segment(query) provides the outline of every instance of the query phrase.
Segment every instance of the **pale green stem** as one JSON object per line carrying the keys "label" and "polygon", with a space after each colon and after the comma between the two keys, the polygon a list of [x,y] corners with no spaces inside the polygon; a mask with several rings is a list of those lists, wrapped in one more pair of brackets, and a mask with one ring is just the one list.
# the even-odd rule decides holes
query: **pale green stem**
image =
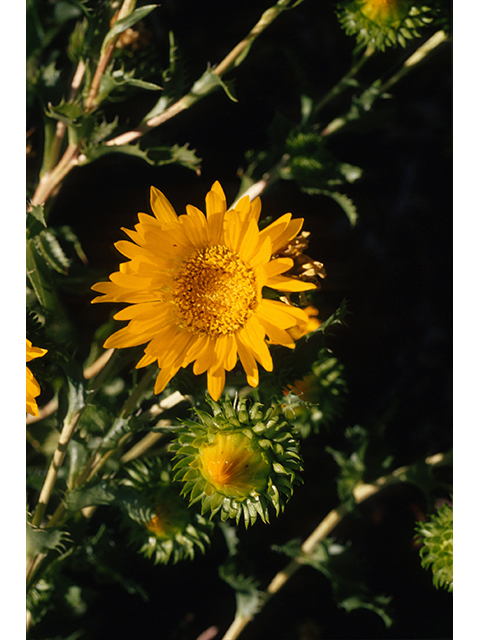
{"label": "pale green stem", "polygon": [[[320,542],[324,540],[342,520],[346,516],[351,512],[344,503],[335,509],[329,512],[312,533],[304,542],[301,547],[302,556],[311,554]],[[365,484],[361,483],[356,486],[353,492],[356,504],[361,503],[375,494],[385,487],[403,481],[410,467],[404,466],[385,476],[378,478],[373,484]],[[303,565],[304,561],[300,557],[293,560],[273,578],[264,594],[261,603],[261,609],[268,602]],[[254,616],[236,616],[233,622],[221,640],[236,640],[247,625],[253,620]],[[448,461],[450,454],[438,454],[426,458],[425,462],[429,465],[434,466]]]}

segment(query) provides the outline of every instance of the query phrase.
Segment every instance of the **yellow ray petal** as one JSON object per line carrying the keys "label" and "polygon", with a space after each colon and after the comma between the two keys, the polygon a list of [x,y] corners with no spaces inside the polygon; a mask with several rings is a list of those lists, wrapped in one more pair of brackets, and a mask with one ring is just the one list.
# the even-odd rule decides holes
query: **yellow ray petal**
{"label": "yellow ray petal", "polygon": [[271,261],[264,266],[265,271],[268,278],[271,278],[285,272],[293,266],[294,262],[291,258],[278,258]]}
{"label": "yellow ray petal", "polygon": [[290,348],[295,348],[295,342],[291,335],[286,331],[284,329],[280,329],[275,323],[266,318],[262,318],[261,322],[266,332],[269,339],[273,344],[278,344]]}
{"label": "yellow ray petal", "polygon": [[266,319],[274,323],[281,329],[287,329],[298,324],[304,324],[308,322],[308,315],[302,309],[274,300],[269,300],[263,299],[256,309],[256,314],[260,320]]}
{"label": "yellow ray petal", "polygon": [[[210,239],[211,245],[217,245],[222,244],[223,238],[223,222],[226,209],[226,201],[223,191],[218,183],[215,183],[211,191],[208,192],[205,198],[207,218]],[[214,189],[215,185],[218,185],[217,189]]]}
{"label": "yellow ray petal", "polygon": [[219,369],[212,373],[208,370],[207,377],[207,387],[210,394],[213,400],[217,401],[220,397],[224,388],[225,384],[225,369]]}
{"label": "yellow ray petal", "polygon": [[155,362],[156,358],[155,356],[145,354],[135,366],[135,368],[141,368],[147,366],[152,363]]}
{"label": "yellow ray petal", "polygon": [[256,359],[267,371],[273,371],[273,362],[268,348],[265,341],[265,331],[260,322],[255,316],[251,316],[244,327],[238,334],[238,338],[243,342],[246,347],[250,348]]}
{"label": "yellow ray petal", "polygon": [[152,186],[150,192],[150,202],[152,210],[156,217],[162,224],[164,226],[168,226],[177,222],[178,222],[177,214],[171,204],[161,191]]}
{"label": "yellow ray petal", "polygon": [[247,227],[245,230],[237,251],[239,255],[245,262],[249,262],[252,256],[255,254],[259,240],[259,235],[258,224],[254,219],[250,219]]}
{"label": "yellow ray petal", "polygon": [[271,288],[282,291],[291,292],[298,292],[303,291],[312,290],[317,288],[315,284],[306,282],[285,276],[280,275],[268,279],[265,285]]}
{"label": "yellow ray petal", "polygon": [[206,341],[202,350],[197,356],[193,366],[193,371],[195,375],[199,375],[205,372],[212,364],[215,354],[213,341],[210,338],[206,337]]}
{"label": "yellow ray petal", "polygon": [[117,331],[113,334],[105,341],[103,346],[107,349],[112,348],[124,348],[138,346],[145,343],[151,337],[151,333],[141,334],[132,333],[128,325]]}
{"label": "yellow ray petal", "polygon": [[257,363],[250,349],[244,345],[238,335],[236,339],[238,354],[242,365],[245,371],[247,377],[247,381],[250,386],[255,387],[258,385],[259,379],[259,375]]}
{"label": "yellow ray petal", "polygon": [[234,367],[237,361],[237,352],[235,340],[234,340],[232,335],[226,335],[217,338],[215,341],[215,345],[214,349],[216,358],[218,365],[229,371]]}
{"label": "yellow ray petal", "polygon": [[162,368],[159,373],[156,380],[154,390],[154,394],[160,394],[165,388],[168,383],[174,376],[178,371],[180,367],[175,367],[173,366],[171,367]]}
{"label": "yellow ray petal", "polygon": [[114,319],[122,321],[131,320],[135,318],[138,318],[154,316],[158,318],[164,316],[168,311],[163,302],[159,301],[142,303],[129,306],[117,312],[113,317]]}
{"label": "yellow ray petal", "polygon": [[190,205],[187,208],[187,214],[180,217],[183,232],[188,240],[198,251],[208,245],[208,237],[206,221],[205,217],[202,212]]}

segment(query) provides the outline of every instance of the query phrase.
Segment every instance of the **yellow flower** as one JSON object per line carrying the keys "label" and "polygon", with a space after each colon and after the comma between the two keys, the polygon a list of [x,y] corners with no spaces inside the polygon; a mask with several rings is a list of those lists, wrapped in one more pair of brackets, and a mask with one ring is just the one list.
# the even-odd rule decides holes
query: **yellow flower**
{"label": "yellow flower", "polygon": [[315,285],[283,276],[293,265],[293,259],[283,257],[271,260],[271,256],[298,234],[303,224],[303,219],[291,219],[290,212],[260,231],[258,226],[261,204],[258,198],[252,202],[246,195],[234,208],[227,210],[225,194],[217,181],[206,196],[206,215],[194,206],[187,205],[185,215],[178,216],[165,196],[156,188],[151,188],[151,205],[155,218],[140,212],[135,231],[124,230],[133,242],[121,241],[114,246],[130,260],[119,265],[119,271],[110,275],[110,282],[97,283],[92,289],[103,294],[91,302],[127,303],[131,305],[115,314],[115,319],[129,321],[128,325],[111,335],[104,344],[105,348],[132,347],[147,343],[144,355],[136,367],[146,366],[156,361],[160,369],[155,386],[155,393],[160,393],[179,369],[193,363],[193,372],[197,375],[206,372],[209,393],[215,400],[219,398],[225,385],[225,371],[233,370],[239,358],[246,373],[248,384],[254,387],[259,383],[258,363],[268,371],[272,371],[273,363],[266,341],[293,348],[294,340],[287,330],[308,323],[308,317],[302,309],[262,297],[263,286],[289,293],[314,289]]}
{"label": "yellow flower", "polygon": [[200,447],[198,457],[199,469],[207,484],[205,491],[207,495],[217,491],[228,497],[242,499],[246,498],[255,492],[260,493],[266,488],[270,466],[263,458],[260,451],[253,449],[249,438],[241,433],[218,433],[213,442]]}
{"label": "yellow flower", "polygon": [[[37,381],[28,367],[26,367],[26,412],[34,416],[39,416],[38,407],[35,398],[40,394],[41,390]],[[26,339],[26,363],[36,358],[41,357],[48,351],[46,349],[42,349],[37,347],[33,347],[30,340]]]}
{"label": "yellow flower", "polygon": [[318,378],[314,374],[310,374],[303,377],[302,380],[297,380],[292,384],[288,384],[286,388],[282,390],[284,395],[288,395],[292,390],[302,401],[309,402],[313,402],[315,399],[315,395],[318,390]]}

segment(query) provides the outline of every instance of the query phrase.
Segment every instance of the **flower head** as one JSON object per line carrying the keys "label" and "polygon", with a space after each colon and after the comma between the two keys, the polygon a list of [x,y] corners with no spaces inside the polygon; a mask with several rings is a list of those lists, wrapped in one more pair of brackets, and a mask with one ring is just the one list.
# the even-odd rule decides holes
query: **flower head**
{"label": "flower head", "polygon": [[355,35],[359,45],[372,46],[376,49],[383,50],[388,46],[405,45],[407,40],[419,36],[418,29],[433,21],[434,14],[431,8],[415,2],[415,0],[345,0],[339,3],[338,15],[341,23],[348,35]]}
{"label": "flower head", "polygon": [[113,316],[119,320],[129,320],[128,325],[110,336],[105,343],[105,348],[132,347],[147,343],[145,354],[136,367],[142,367],[157,361],[160,371],[155,384],[155,393],[160,393],[179,369],[193,363],[193,373],[197,375],[206,372],[209,394],[217,401],[225,386],[225,372],[234,369],[239,357],[250,386],[257,386],[259,381],[258,363],[268,371],[272,371],[273,363],[266,341],[292,348],[295,341],[287,330],[306,323],[308,318],[302,309],[282,302],[263,298],[262,289],[266,287],[289,293],[314,289],[315,285],[281,275],[293,266],[292,258],[271,259],[274,254],[298,234],[303,224],[303,219],[291,219],[290,213],[284,215],[261,231],[258,226],[261,204],[258,198],[252,202],[246,196],[232,209],[227,210],[225,195],[219,183],[215,182],[206,197],[206,215],[194,206],[187,205],[185,215],[177,216],[171,204],[160,191],[151,187],[151,204],[154,217],[141,213],[134,231],[124,230],[133,242],[121,241],[114,246],[130,260],[121,264],[118,271],[110,276],[110,282],[99,282],[91,288],[103,294],[92,302],[122,302],[130,305]]}
{"label": "flower head", "polygon": [[[38,407],[35,398],[40,395],[41,390],[40,386],[28,367],[26,367],[26,412],[34,416],[39,416]],[[33,347],[31,341],[26,338],[26,363],[36,358],[42,357],[48,350],[36,347]]]}
{"label": "flower head", "polygon": [[259,515],[264,522],[268,522],[268,507],[272,505],[278,515],[293,492],[293,484],[300,481],[296,474],[301,470],[301,459],[298,452],[298,444],[290,432],[290,428],[279,408],[271,407],[264,413],[259,402],[249,407],[245,398],[236,399],[234,405],[228,397],[219,404],[209,400],[214,415],[195,409],[199,422],[185,421],[185,429],[173,444],[172,449],[176,454],[175,479],[185,483],[181,494],[189,495],[191,504],[201,501],[202,514],[211,511],[212,516],[219,511],[222,521],[233,517],[238,523],[243,516],[246,525],[254,523]]}
{"label": "flower head", "polygon": [[151,506],[149,519],[145,519],[144,514],[138,509],[125,510],[124,524],[128,530],[130,538],[142,555],[153,559],[154,563],[167,563],[170,559],[174,562],[194,557],[197,550],[203,553],[210,540],[209,536],[214,525],[194,510],[189,508],[172,481],[170,465],[164,461],[155,458],[135,461],[127,471],[129,476],[123,480],[122,484],[136,490],[139,496],[139,503],[146,500]]}

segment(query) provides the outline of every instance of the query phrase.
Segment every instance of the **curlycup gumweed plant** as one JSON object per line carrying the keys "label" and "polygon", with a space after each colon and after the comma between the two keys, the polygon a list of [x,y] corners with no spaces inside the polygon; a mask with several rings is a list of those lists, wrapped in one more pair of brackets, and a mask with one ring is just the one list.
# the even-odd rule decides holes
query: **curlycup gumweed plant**
{"label": "curlycup gumweed plant", "polygon": [[273,361],[265,338],[271,343],[293,348],[296,343],[289,330],[306,325],[310,319],[302,309],[278,300],[264,298],[262,292],[264,287],[287,293],[300,292],[315,289],[316,285],[283,275],[295,264],[291,258],[283,257],[272,260],[272,255],[298,235],[304,219],[293,219],[288,212],[260,231],[258,224],[261,208],[260,198],[251,201],[247,195],[227,211],[226,197],[218,181],[206,195],[206,215],[194,206],[187,205],[186,214],[178,216],[165,196],[156,188],[151,188],[151,205],[154,217],[139,212],[139,221],[134,231],[124,230],[133,242],[121,241],[114,246],[130,260],[120,264],[119,271],[112,274],[109,282],[96,283],[92,288],[103,295],[92,302],[129,303],[128,307],[115,314],[115,319],[129,321],[127,326],[119,330],[105,341],[105,348],[133,347],[148,343],[137,368],[157,362],[160,371],[156,380],[155,393],[161,393],[176,373],[193,362],[193,374],[207,373],[208,392],[217,401],[225,387],[225,372],[233,369],[239,359],[246,373],[248,385],[255,387],[259,384],[258,362],[266,371],[273,371]]}

